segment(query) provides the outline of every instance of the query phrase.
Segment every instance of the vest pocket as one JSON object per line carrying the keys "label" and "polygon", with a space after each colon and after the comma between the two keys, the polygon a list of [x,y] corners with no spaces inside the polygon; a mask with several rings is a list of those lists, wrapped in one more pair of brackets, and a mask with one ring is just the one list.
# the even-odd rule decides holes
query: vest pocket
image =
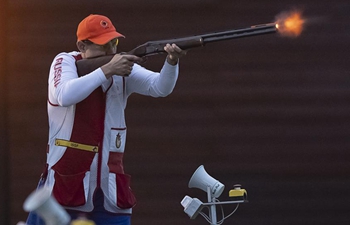
{"label": "vest pocket", "polygon": [[64,206],[74,207],[83,205],[86,203],[86,199],[85,192],[88,190],[84,190],[84,178],[86,174],[86,172],[82,172],[77,174],[71,175],[63,175],[55,171],[54,177],[55,179],[55,183],[53,189],[53,194],[58,203]]}
{"label": "vest pocket", "polygon": [[110,145],[110,151],[115,152],[124,153],[125,146],[126,142],[126,128],[111,128]]}
{"label": "vest pocket", "polygon": [[[115,173],[110,173],[110,178],[109,178],[111,183],[110,188],[110,196],[113,200],[113,195],[117,206],[121,209],[129,209],[136,205],[136,199],[130,187],[130,182],[131,176],[127,174]],[[116,188],[111,188],[111,187],[115,187]]]}

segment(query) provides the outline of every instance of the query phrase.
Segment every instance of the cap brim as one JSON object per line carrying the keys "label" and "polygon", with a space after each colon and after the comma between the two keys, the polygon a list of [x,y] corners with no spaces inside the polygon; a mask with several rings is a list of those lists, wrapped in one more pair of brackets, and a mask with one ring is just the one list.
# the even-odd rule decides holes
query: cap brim
{"label": "cap brim", "polygon": [[94,38],[90,38],[89,40],[94,43],[99,45],[103,45],[107,43],[113,39],[116,38],[121,37],[125,38],[125,36],[115,31],[107,33],[97,36],[99,37]]}

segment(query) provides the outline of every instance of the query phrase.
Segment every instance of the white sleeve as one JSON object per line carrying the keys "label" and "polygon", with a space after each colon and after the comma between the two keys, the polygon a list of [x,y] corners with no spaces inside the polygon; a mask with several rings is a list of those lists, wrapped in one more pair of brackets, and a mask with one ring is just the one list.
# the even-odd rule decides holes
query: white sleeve
{"label": "white sleeve", "polygon": [[54,98],[48,100],[56,102],[61,106],[69,106],[77,103],[83,100],[87,97],[98,87],[104,82],[108,81],[100,68],[82,77],[78,77],[77,70],[76,72],[75,58],[67,53],[61,53],[55,57],[50,69],[49,80],[49,97]]}
{"label": "white sleeve", "polygon": [[134,65],[132,72],[126,79],[126,91],[128,96],[132,93],[138,93],[144,95],[155,97],[164,97],[170,94],[173,90],[175,86],[178,77],[179,69],[178,62],[176,66],[171,65],[165,61],[163,67],[159,73],[148,70],[144,68],[139,65],[135,64]]}

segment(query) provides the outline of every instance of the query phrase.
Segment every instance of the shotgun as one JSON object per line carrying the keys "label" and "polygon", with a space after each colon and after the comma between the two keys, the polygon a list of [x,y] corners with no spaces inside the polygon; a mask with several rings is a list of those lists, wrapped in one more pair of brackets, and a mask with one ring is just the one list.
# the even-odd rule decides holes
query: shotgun
{"label": "shotgun", "polygon": [[[164,48],[167,43],[171,44],[175,43],[179,47],[184,50],[193,49],[191,48],[201,47],[209,43],[233,39],[259,35],[273,33],[277,32],[278,28],[277,23],[269,23],[267,24],[255,25],[248,28],[232,30],[193,36],[188,37],[146,42],[130,51],[122,54],[130,54],[135,55],[139,57],[143,57],[156,54],[165,53]],[[107,63],[112,59],[114,55],[107,55],[94,58],[83,59],[76,61],[77,71],[79,76],[82,76],[91,72],[98,68]]]}

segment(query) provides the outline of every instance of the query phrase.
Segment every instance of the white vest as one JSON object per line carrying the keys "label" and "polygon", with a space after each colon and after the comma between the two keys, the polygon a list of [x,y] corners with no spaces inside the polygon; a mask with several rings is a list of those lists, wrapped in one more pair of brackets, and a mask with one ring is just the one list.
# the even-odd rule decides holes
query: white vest
{"label": "white vest", "polygon": [[[128,96],[134,92],[155,97],[166,96],[172,92],[178,76],[178,66],[172,66],[165,63],[160,73],[155,73],[135,64],[129,77],[113,76],[107,80],[100,68],[83,77],[79,82],[85,79],[89,79],[88,84],[96,82],[96,88],[78,103],[65,106],[60,100],[60,85],[67,81],[67,77],[77,80],[75,61],[81,58],[79,52],[63,53],[56,56],[51,66],[49,78],[49,95],[48,99],[49,131],[48,151],[47,155],[48,173],[45,185],[52,188],[52,192],[58,202],[66,208],[87,212],[93,211],[93,195],[97,187],[101,187],[104,194],[104,206],[106,210],[115,213],[131,213],[136,201],[130,187],[130,176],[124,173],[122,161],[126,142],[126,127],[124,113]],[[98,152],[90,151],[98,148]],[[79,88],[86,88],[80,84]],[[79,94],[81,90],[75,89]]]}

